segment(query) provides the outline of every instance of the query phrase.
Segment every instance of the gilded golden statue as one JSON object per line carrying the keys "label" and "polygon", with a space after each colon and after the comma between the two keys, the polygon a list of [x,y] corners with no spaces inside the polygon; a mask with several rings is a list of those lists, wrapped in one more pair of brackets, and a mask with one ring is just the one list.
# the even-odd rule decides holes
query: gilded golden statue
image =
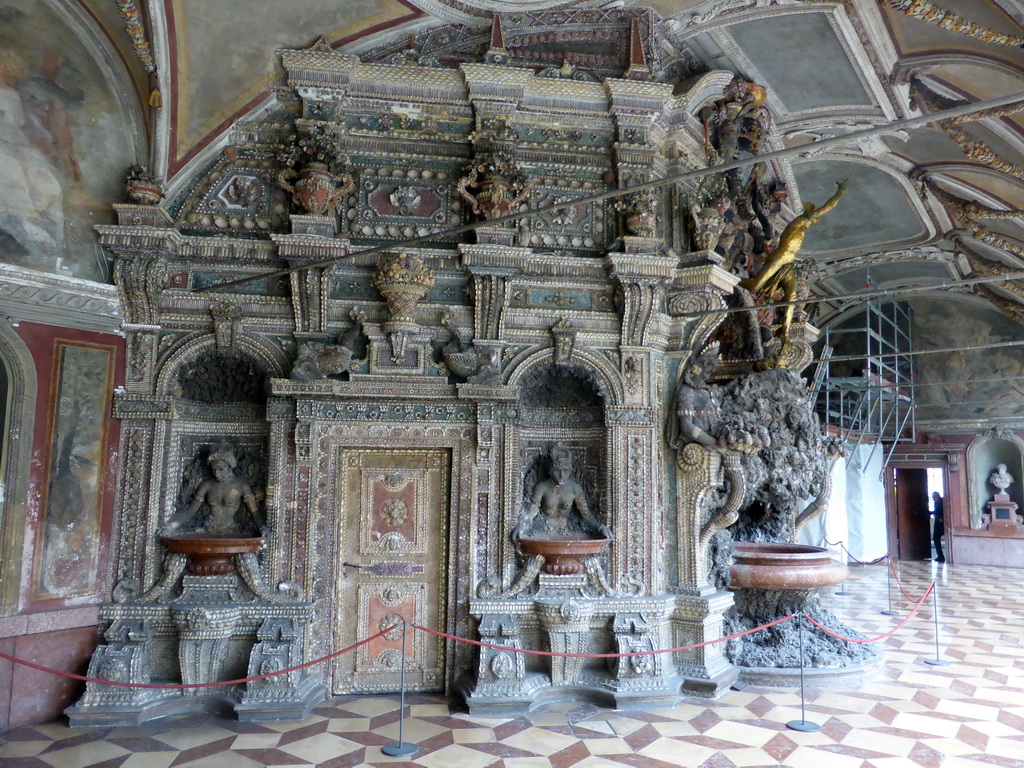
{"label": "gilded golden statue", "polygon": [[[804,204],[804,212],[792,220],[781,233],[778,246],[767,256],[763,265],[757,274],[742,280],[739,285],[752,293],[763,292],[769,299],[778,290],[783,290],[785,302],[793,302],[797,299],[798,286],[794,266],[794,262],[803,243],[806,232],[837,205],[844,192],[847,181],[838,182],[835,194],[819,207],[809,202]],[[780,336],[784,342],[787,339],[795,308],[794,304],[785,307]]]}

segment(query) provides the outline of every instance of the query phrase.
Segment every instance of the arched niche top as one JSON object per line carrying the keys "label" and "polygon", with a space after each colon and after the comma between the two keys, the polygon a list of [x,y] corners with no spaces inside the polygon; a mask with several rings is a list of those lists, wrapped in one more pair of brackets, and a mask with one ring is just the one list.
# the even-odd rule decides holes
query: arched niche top
{"label": "arched niche top", "polygon": [[1024,509],[1024,441],[1016,434],[1005,432],[997,434],[987,434],[974,439],[969,446],[966,453],[968,494],[970,523],[971,528],[980,528],[982,524],[982,512],[985,511],[987,502],[993,500],[996,489],[988,483],[988,479],[998,464],[1005,464],[1014,481],[1007,490],[1010,499]]}
{"label": "arched niche top", "polygon": [[603,407],[605,398],[589,370],[580,366],[551,365],[546,367],[535,367],[523,381],[520,388],[520,403],[524,406],[569,408],[570,407]]}
{"label": "arched niche top", "polygon": [[554,349],[550,347],[526,353],[511,362],[508,384],[521,389],[546,369],[554,367],[564,368],[573,371],[575,376],[581,376],[591,381],[603,399],[605,407],[620,406],[624,401],[624,390],[619,371],[605,358],[585,349],[575,349],[569,361],[563,366],[556,364]]}
{"label": "arched niche top", "polygon": [[[197,399],[186,395],[181,384],[183,377],[187,377],[190,366],[195,366],[198,374],[207,366],[207,361],[215,362],[217,354],[227,361],[234,361],[235,365],[229,365],[228,369],[239,373],[248,363],[266,379],[283,377],[288,363],[282,352],[262,340],[244,335],[237,335],[230,350],[222,351],[217,349],[215,336],[211,334],[195,339],[189,340],[171,354],[162,365],[157,377],[157,394]],[[237,402],[230,399],[217,399],[209,400],[198,398],[199,402]],[[251,396],[240,401],[256,402]],[[266,391],[258,400],[265,401]],[[252,386],[242,388],[244,393]]]}

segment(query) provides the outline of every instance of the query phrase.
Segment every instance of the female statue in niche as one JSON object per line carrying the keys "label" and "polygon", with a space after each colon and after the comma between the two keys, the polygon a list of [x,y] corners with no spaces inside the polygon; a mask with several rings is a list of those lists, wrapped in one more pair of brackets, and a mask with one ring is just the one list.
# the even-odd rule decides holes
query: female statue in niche
{"label": "female statue in niche", "polygon": [[613,534],[608,526],[599,522],[590,510],[583,487],[573,476],[572,456],[569,450],[561,446],[556,446],[550,450],[550,466],[549,477],[536,484],[529,507],[512,533],[513,540],[517,543],[522,537],[534,532],[542,532],[554,536],[564,536],[572,533],[571,516],[575,510],[585,532],[612,540]]}
{"label": "female statue in niche", "polygon": [[210,451],[207,461],[214,477],[201,483],[188,507],[172,517],[169,527],[173,530],[192,519],[205,501],[212,513],[202,528],[203,532],[220,534],[241,533],[235,519],[236,513],[244,502],[256,529],[265,535],[265,521],[259,511],[256,496],[247,480],[234,474],[238,461],[234,447],[228,443],[221,443]]}

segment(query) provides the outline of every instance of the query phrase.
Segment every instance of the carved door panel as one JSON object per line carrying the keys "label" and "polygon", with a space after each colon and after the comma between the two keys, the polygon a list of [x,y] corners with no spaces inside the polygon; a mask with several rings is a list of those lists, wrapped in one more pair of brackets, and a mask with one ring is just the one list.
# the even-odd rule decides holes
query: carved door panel
{"label": "carved door panel", "polygon": [[[447,449],[382,449],[342,448],[337,466],[340,471],[339,552],[335,639],[335,648],[341,650],[397,622],[397,618],[434,628],[444,627],[447,584],[447,525],[449,509],[450,455]],[[397,629],[339,658],[335,665],[334,693],[399,691],[401,664],[401,630]],[[410,630],[407,637],[406,685],[410,690],[437,691],[444,689],[444,641],[436,636]]]}

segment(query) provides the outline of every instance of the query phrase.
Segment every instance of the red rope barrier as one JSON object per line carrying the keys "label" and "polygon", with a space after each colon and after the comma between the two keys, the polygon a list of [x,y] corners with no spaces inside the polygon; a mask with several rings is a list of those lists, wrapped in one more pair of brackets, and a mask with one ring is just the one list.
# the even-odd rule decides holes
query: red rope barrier
{"label": "red rope barrier", "polygon": [[[890,558],[890,569],[892,570],[893,576],[899,588],[905,599],[912,603],[916,601],[907,593],[903,587],[895,568],[893,561]],[[934,586],[934,582],[932,582],[932,586]]]}
{"label": "red rope barrier", "polygon": [[833,543],[828,541],[828,539],[823,537],[824,543],[829,546],[840,546],[849,560],[851,560],[860,565],[875,565],[889,557],[888,553],[878,558],[871,561],[862,561],[858,559],[851,554],[843,541]]}
{"label": "red rope barrier", "polygon": [[931,594],[935,586],[935,582],[932,582],[922,597],[915,605],[908,615],[902,621],[887,632],[874,638],[866,639],[856,639],[847,637],[834,632],[826,627],[809,615],[806,615],[807,620],[812,624],[827,634],[836,638],[847,642],[864,644],[877,642],[890,636],[907,624],[920,608],[923,603]]}
{"label": "red rope barrier", "polygon": [[275,672],[245,678],[223,681],[187,684],[159,684],[133,683],[94,678],[65,672],[37,664],[0,652],[0,658],[37,670],[63,677],[93,683],[119,687],[153,689],[189,689],[215,687],[239,684],[278,676],[315,665],[352,651],[380,637],[395,628],[390,627],[375,634],[346,648],[323,657]]}
{"label": "red rope barrier", "polygon": [[[249,677],[223,681],[187,684],[134,683],[102,679],[70,673],[41,665],[0,652],[0,658],[40,671],[62,677],[96,684],[129,688],[154,689],[193,689],[228,686],[271,678],[316,665],[345,654],[367,644],[391,631],[394,627],[389,627],[352,645],[328,655],[278,671]],[[538,656],[570,658],[625,658],[672,653],[705,647],[733,640],[789,621],[797,615],[791,614],[756,627],[713,640],[671,648],[632,652],[623,654],[615,653],[583,654],[516,648],[473,640],[415,624],[408,624],[412,628],[454,641],[491,649]],[[935,587],[933,581],[905,619],[888,632],[875,638],[866,640],[849,638],[833,632],[810,616],[806,617],[813,625],[830,635],[848,642],[861,643],[877,642],[890,636],[903,627],[916,613]]]}
{"label": "red rope barrier", "polygon": [[409,624],[412,628],[455,641],[492,649],[539,656],[567,658],[626,658],[670,653],[704,647],[728,641],[784,623],[794,618],[796,614],[791,614],[781,618],[757,627],[717,639],[679,647],[633,652],[622,654],[615,653],[583,654],[523,649],[493,644],[461,637],[414,624]]}

